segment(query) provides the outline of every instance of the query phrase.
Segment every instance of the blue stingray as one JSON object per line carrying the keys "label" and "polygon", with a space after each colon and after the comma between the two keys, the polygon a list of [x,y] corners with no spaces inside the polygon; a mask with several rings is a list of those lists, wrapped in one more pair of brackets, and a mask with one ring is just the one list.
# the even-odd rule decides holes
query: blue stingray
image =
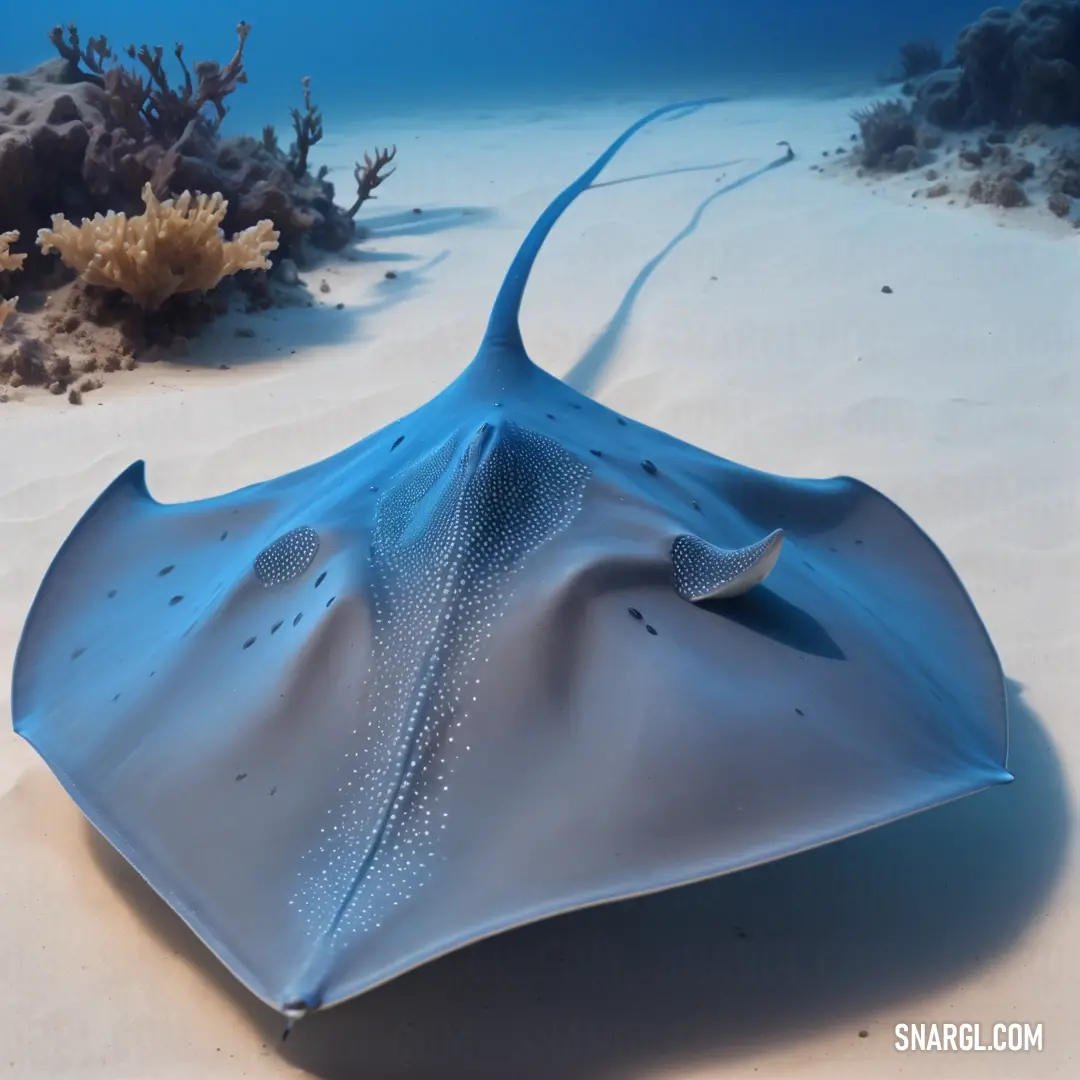
{"label": "blue stingray", "polygon": [[544,372],[527,357],[517,317],[530,270],[548,230],[637,129],[689,102],[656,110],[627,130],[541,214],[510,265],[475,360],[434,400],[327,460],[214,499],[164,506],[149,495],[141,460],[122,473],[88,510],[55,557],[29,613],[14,666],[13,720],[91,821],[249,989],[290,1017],[340,1002],[435,957],[494,933],[568,910],[680,885],[807,849],[1008,780],[1005,681],[991,642],[961,583],[932,541],[888,499],[855,479],[794,480],[744,468],[613,412]]}

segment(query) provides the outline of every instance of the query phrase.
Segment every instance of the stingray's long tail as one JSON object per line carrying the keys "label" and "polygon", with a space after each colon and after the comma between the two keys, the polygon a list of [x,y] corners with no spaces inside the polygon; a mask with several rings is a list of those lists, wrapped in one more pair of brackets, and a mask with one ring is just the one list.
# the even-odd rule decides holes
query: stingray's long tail
{"label": "stingray's long tail", "polygon": [[506,274],[494,303],[485,333],[482,347],[500,346],[524,350],[519,321],[520,308],[530,272],[544,241],[557,220],[576,198],[587,189],[626,142],[642,128],[663,115],[680,111],[691,112],[703,106],[730,100],[724,97],[712,97],[669,104],[658,108],[638,120],[617,137],[589,168],[555,197],[535,222],[517,252]]}

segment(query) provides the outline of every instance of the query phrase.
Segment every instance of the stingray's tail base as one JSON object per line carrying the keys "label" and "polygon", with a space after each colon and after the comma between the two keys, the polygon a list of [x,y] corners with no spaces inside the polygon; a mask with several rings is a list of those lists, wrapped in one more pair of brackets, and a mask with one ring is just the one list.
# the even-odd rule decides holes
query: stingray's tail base
{"label": "stingray's tail base", "polygon": [[525,288],[533,265],[543,243],[557,221],[574,200],[587,189],[626,142],[642,128],[661,116],[678,112],[690,113],[705,105],[727,101],[727,97],[711,97],[662,106],[636,121],[611,143],[580,176],[557,195],[538,218],[520,246],[506,274],[492,309],[480,352],[491,346],[505,346],[523,354],[524,348],[519,325],[519,314]]}

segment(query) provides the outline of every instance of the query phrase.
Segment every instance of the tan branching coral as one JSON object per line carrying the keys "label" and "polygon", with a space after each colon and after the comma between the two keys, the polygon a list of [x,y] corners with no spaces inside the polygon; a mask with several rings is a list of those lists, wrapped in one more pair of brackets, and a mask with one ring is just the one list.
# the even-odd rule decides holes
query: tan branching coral
{"label": "tan branching coral", "polygon": [[147,183],[142,189],[145,213],[130,218],[121,213],[98,214],[76,226],[60,215],[53,215],[51,229],[39,229],[38,242],[43,252],[57,251],[65,265],[77,271],[88,284],[125,291],[145,310],[156,310],[173,294],[210,290],[225,277],[248,269],[269,269],[267,253],[278,248],[279,234],[270,220],[262,220],[226,241],[220,227],[228,205],[221,193],[193,195],[186,191],[175,200],[159,201]]}
{"label": "tan branching coral", "polygon": [[[25,254],[14,254],[10,252],[10,244],[19,238],[19,231],[9,231],[0,234],[0,272],[17,270],[21,268],[26,256]],[[14,313],[18,300],[18,295],[10,299],[0,298],[0,327],[9,316]]]}

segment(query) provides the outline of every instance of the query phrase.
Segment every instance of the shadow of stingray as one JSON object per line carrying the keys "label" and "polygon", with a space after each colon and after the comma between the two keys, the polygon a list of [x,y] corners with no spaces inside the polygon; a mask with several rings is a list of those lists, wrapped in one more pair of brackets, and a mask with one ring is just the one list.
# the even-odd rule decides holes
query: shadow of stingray
{"label": "shadow of stingray", "polygon": [[374,1076],[384,1080],[506,1080],[600,1080],[661,1067],[733,1058],[799,1036],[800,1031],[843,1023],[959,979],[1010,946],[1044,904],[1060,873],[1070,830],[1068,798],[1060,766],[1046,733],[1011,681],[1012,743],[1009,763],[1017,781],[812,851],[696,885],[561,916],[489,939],[413,971],[361,997],[301,1021],[282,1044],[283,1018],[247,994],[166,905],[90,827],[95,857],[121,894],[171,948],[201,967],[293,1064],[327,1080]]}
{"label": "shadow of stingray", "polygon": [[581,357],[561,379],[582,394],[592,394],[600,377],[611,359],[628,322],[634,303],[643,288],[656,269],[679,244],[694,232],[708,207],[718,198],[734,191],[769,172],[796,159],[786,154],[712,192],[698,205],[686,226],[668,242],[660,252],[647,262],[632,282],[614,315]]}
{"label": "shadow of stingray", "polygon": [[846,660],[846,656],[832,637],[819,622],[806,612],[781,597],[763,584],[747,593],[729,599],[698,602],[697,606],[737,623],[745,628],[805,654],[833,660]]}
{"label": "shadow of stingray", "polygon": [[424,210],[419,214],[412,211],[385,214],[368,218],[357,224],[357,240],[426,235],[467,225],[484,224],[496,215],[492,208],[464,206],[460,207],[438,207]]}
{"label": "shadow of stingray", "polygon": [[366,262],[408,262],[417,260],[417,255],[401,252],[374,252],[362,248],[358,248],[349,255],[349,261],[361,263]]}
{"label": "shadow of stingray", "polygon": [[709,172],[732,167],[743,163],[743,158],[712,164],[678,167],[646,173],[637,174],[601,182],[595,182],[590,186],[590,190],[594,190],[633,182],[687,173],[702,172]]}

